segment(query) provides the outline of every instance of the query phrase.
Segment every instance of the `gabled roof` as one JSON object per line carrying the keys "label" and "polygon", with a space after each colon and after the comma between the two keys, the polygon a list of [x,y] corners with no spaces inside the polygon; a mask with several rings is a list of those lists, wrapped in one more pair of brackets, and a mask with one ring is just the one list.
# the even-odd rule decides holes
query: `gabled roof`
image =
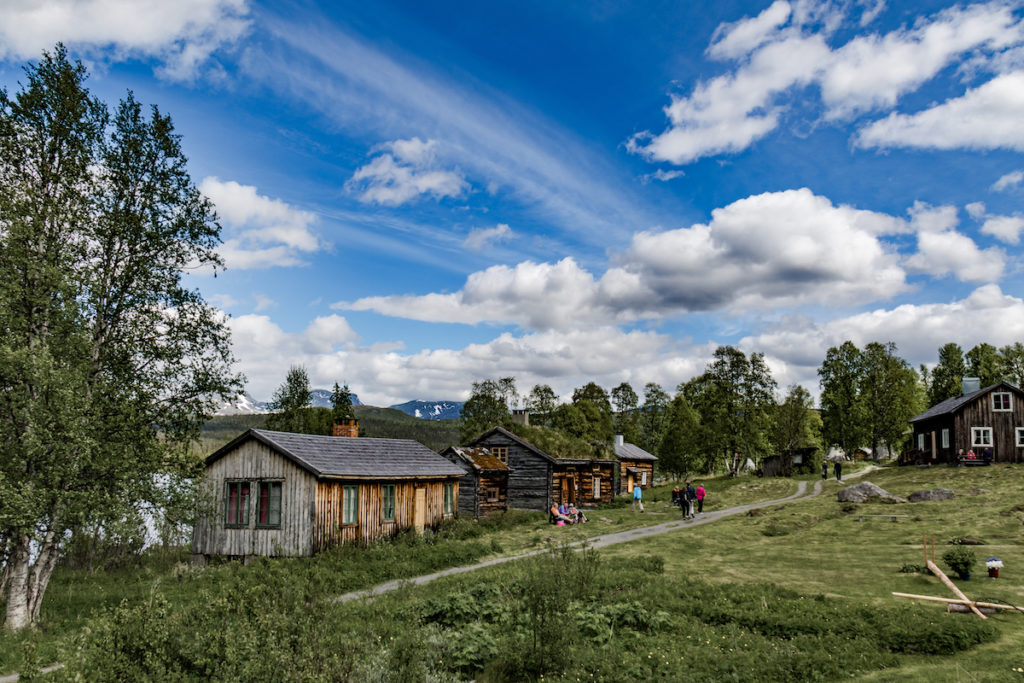
{"label": "gabled roof", "polygon": [[615,444],[615,453],[617,458],[621,460],[651,461],[652,462],[658,460],[658,458],[641,448],[631,443]]}
{"label": "gabled roof", "polygon": [[489,449],[482,447],[451,446],[442,453],[451,451],[464,462],[474,469],[480,471],[508,471],[508,466],[495,456],[490,453]]}
{"label": "gabled roof", "polygon": [[206,458],[207,467],[249,440],[257,440],[318,478],[369,478],[382,479],[416,477],[428,478],[437,477],[463,476],[464,470],[414,440],[396,439],[336,437],[250,429]]}
{"label": "gabled roof", "polygon": [[908,421],[912,423],[943,415],[955,413],[962,407],[972,402],[986,394],[1000,387],[1010,390],[1020,395],[1022,390],[1007,381],[1002,381],[968,394],[946,399]]}
{"label": "gabled roof", "polygon": [[469,443],[470,446],[475,446],[485,441],[494,434],[498,434],[507,438],[517,443],[542,458],[549,462],[554,463],[556,459],[527,441],[499,426],[493,428],[482,434]]}

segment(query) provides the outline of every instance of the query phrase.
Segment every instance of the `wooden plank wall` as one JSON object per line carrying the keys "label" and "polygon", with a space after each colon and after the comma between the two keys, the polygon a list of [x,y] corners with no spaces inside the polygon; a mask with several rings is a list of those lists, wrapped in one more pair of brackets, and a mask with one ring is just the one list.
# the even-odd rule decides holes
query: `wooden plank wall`
{"label": "wooden plank wall", "polygon": [[[612,498],[614,470],[615,464],[611,461],[596,461],[592,464],[565,466],[555,465],[552,474],[552,499],[557,504],[567,503],[571,501],[580,507],[592,507],[599,503],[610,503]],[[570,493],[569,499],[562,500],[563,482],[567,482]],[[594,499],[594,477],[599,477],[599,498]]]}
{"label": "wooden plank wall", "polygon": [[[261,555],[309,556],[313,551],[312,537],[314,490],[315,479],[308,473],[258,441],[249,440],[207,468],[207,514],[200,517],[194,528],[192,550],[193,554],[234,556]],[[282,481],[281,529],[256,528],[257,502],[256,482],[262,479]],[[224,528],[224,500],[227,480],[250,481],[252,486],[249,502],[249,524],[247,528]]]}
{"label": "wooden plank wall", "polygon": [[[508,492],[508,474],[504,472],[486,472],[480,474],[478,493],[476,497],[477,503],[475,514],[477,518],[483,517],[490,514],[507,510]],[[488,491],[491,487],[498,489],[498,501],[488,501]]]}
{"label": "wooden plank wall", "polygon": [[[444,480],[419,481],[413,480],[403,480],[391,482],[321,481],[316,484],[316,525],[313,534],[313,549],[317,552],[337,543],[357,542],[366,545],[383,536],[390,536],[413,526],[415,493],[416,487],[426,488],[426,526],[436,527],[443,520]],[[359,495],[357,524],[341,526],[343,485],[358,485]],[[382,520],[382,483],[395,483],[395,521]],[[458,509],[459,486],[456,477],[446,480],[453,484],[453,509]]]}
{"label": "wooden plank wall", "polygon": [[[966,451],[973,447],[971,440],[973,427],[991,427],[993,439],[992,447],[994,460],[998,462],[1017,463],[1024,462],[1024,449],[1016,447],[1016,428],[1024,426],[1024,396],[1018,392],[1012,392],[1012,411],[992,411],[992,391],[960,409],[955,421],[956,436],[954,454],[959,447]],[[983,447],[974,447],[978,458],[982,457]]]}
{"label": "wooden plank wall", "polygon": [[[647,485],[640,488],[645,489],[649,488],[653,485],[654,471],[654,462],[645,460],[644,461],[630,460],[620,460],[620,467],[619,475],[622,489],[624,489],[629,476],[626,468],[633,468],[638,470],[647,472]],[[631,491],[620,490],[620,494],[631,494]],[[641,480],[636,478],[638,482]]]}
{"label": "wooden plank wall", "polygon": [[551,506],[551,468],[549,462],[511,439],[497,433],[491,435],[486,442],[481,442],[477,445],[489,448],[493,446],[508,446],[508,464],[509,470],[507,492],[509,508],[538,510],[546,512]]}

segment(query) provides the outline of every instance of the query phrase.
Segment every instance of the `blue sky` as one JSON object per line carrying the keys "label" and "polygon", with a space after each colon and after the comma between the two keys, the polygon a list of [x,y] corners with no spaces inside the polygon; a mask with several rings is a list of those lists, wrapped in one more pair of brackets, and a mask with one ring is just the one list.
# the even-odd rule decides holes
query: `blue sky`
{"label": "blue sky", "polygon": [[817,394],[816,371],[829,345],[893,340],[909,362],[931,364],[945,342],[1009,344],[1024,339],[1020,238],[1024,227],[1024,10],[1019,2],[961,4],[873,0],[766,2],[330,2],[261,3],[244,0],[18,0],[0,6],[0,83],[14,91],[23,64],[60,40],[91,68],[91,90],[112,103],[127,91],[173,115],[196,183],[215,203],[222,221],[226,273],[188,275],[189,282],[230,316],[236,355],[253,397],[267,399],[292,363],[305,365],[316,387],[346,381],[364,402],[385,405],[412,399],[466,399],[472,380],[514,375],[522,391],[545,382],[564,396],[591,379],[607,387],[656,381],[668,389],[700,372],[720,343],[765,353],[781,388],[799,382]]}

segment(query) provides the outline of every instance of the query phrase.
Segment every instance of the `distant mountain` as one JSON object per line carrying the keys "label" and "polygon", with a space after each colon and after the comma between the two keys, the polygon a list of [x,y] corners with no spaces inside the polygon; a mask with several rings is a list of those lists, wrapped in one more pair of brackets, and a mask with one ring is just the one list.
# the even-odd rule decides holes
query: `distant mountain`
{"label": "distant mountain", "polygon": [[405,403],[391,406],[390,408],[398,410],[415,417],[426,420],[448,420],[460,418],[463,402],[453,401],[435,401],[413,400]]}
{"label": "distant mountain", "polygon": [[[234,399],[224,403],[213,415],[218,416],[262,414],[271,412],[269,402],[256,401],[250,394],[244,392]],[[311,391],[313,407],[331,408],[331,390],[315,389]],[[357,395],[353,393],[351,395],[353,407],[361,405]]]}

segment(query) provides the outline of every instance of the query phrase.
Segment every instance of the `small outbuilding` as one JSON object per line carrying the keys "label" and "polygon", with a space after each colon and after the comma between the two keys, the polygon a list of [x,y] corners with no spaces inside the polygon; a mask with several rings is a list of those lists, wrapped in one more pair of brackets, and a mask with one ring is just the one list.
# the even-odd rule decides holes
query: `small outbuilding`
{"label": "small outbuilding", "polygon": [[654,477],[654,467],[657,457],[634,444],[624,442],[624,435],[615,435],[614,448],[619,467],[619,474],[616,484],[616,495],[630,493],[633,489],[635,484],[639,484],[643,490],[653,485]]}
{"label": "small outbuilding", "polygon": [[[408,528],[436,527],[443,519],[454,515],[458,505],[458,480],[465,471],[414,440],[322,436],[250,429],[209,456],[206,461],[208,503],[195,524],[192,547],[193,559],[199,562],[212,556],[309,556],[337,543],[354,542],[365,544]],[[335,433],[358,433],[357,426],[350,431],[336,429]]]}
{"label": "small outbuilding", "polygon": [[492,513],[506,510],[508,506],[508,486],[509,470],[507,464],[492,453],[489,449],[482,447],[451,446],[441,452],[441,456],[466,470],[465,475],[459,479],[459,512],[477,519]]}

